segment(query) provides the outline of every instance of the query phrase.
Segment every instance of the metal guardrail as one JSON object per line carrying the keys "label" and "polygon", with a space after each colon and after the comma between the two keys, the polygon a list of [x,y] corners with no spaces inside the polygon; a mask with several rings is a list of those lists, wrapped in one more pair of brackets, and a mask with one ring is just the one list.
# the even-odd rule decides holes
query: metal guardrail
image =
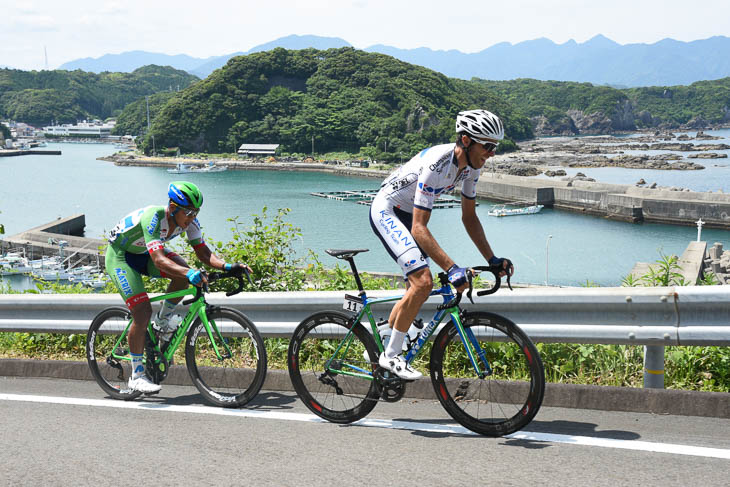
{"label": "metal guardrail", "polygon": [[[487,298],[477,298],[476,304],[463,303],[466,309],[492,312],[506,316],[519,325],[535,342],[645,345],[645,386],[663,387],[663,359],[665,346],[701,345],[706,346],[730,346],[730,286],[691,286],[686,287],[636,288],[521,288],[514,291],[502,290]],[[0,295],[0,332],[86,333],[92,318],[105,307],[124,305],[118,295],[47,295],[21,294],[17,295]],[[326,309],[341,309],[344,293],[338,292],[293,292],[243,293],[229,298],[220,293],[209,294],[208,302],[235,308],[244,312],[266,337],[290,337],[297,324],[309,314]],[[422,308],[421,318],[430,319],[441,299],[432,297]],[[379,305],[374,308],[375,317],[387,317],[391,305]],[[369,297],[393,296],[398,291],[370,291]]]}

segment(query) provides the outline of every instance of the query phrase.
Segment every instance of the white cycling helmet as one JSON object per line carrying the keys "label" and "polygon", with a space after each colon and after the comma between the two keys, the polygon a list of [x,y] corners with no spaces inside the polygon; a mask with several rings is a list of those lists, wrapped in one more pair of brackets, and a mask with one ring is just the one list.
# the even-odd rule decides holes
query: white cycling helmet
{"label": "white cycling helmet", "polygon": [[482,143],[492,142],[493,143],[501,141],[504,136],[504,128],[500,118],[487,110],[479,109],[459,112],[456,118],[456,133],[465,133],[477,142]]}

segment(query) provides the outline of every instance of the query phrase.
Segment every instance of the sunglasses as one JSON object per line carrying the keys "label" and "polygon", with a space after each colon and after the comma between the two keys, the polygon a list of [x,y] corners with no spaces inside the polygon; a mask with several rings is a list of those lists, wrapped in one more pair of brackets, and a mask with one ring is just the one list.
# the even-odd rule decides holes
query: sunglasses
{"label": "sunglasses", "polygon": [[186,217],[195,217],[199,214],[200,210],[201,209],[192,209],[178,206],[178,207],[183,213]]}
{"label": "sunglasses", "polygon": [[479,144],[488,152],[495,152],[499,144],[497,143],[491,143],[487,142],[489,143]]}

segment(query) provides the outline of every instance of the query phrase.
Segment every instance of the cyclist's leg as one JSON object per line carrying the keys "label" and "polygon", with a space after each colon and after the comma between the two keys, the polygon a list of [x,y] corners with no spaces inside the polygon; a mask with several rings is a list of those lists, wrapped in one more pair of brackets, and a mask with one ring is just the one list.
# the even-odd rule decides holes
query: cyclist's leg
{"label": "cyclist's leg", "polygon": [[404,298],[395,304],[388,321],[396,330],[405,333],[430,293],[432,288],[432,279],[430,274],[428,257],[418,246],[410,231],[410,214],[396,209],[385,199],[376,196],[371,207],[370,216],[371,227],[393,259],[398,263],[408,283]]}
{"label": "cyclist's leg", "polygon": [[[147,267],[148,274],[152,277],[161,277],[171,279],[167,289],[167,293],[186,289],[189,285],[187,278],[175,277],[166,275],[154,266],[154,264],[150,258]],[[176,253],[165,249],[165,256],[172,260],[179,265],[188,268],[189,266],[183,258]],[[182,297],[173,299],[165,300],[177,304],[182,298]]]}
{"label": "cyclist's leg", "polygon": [[[139,366],[142,362],[141,357],[144,351],[145,337],[152,310],[142,279],[140,272],[134,268],[126,258],[128,254],[121,250],[117,250],[110,246],[107,251],[105,262],[107,272],[116,286],[132,315],[132,323],[128,332],[128,343],[133,362],[133,369],[130,384],[141,376],[143,370],[139,371]],[[159,392],[160,386],[150,382],[139,386],[142,392]]]}
{"label": "cyclist's leg", "polygon": [[[168,323],[172,316],[177,305],[182,300],[182,296],[178,298],[170,298],[166,299],[162,302],[158,311],[155,315],[154,320],[156,328],[164,333],[165,340],[169,340],[172,333]],[[189,285],[187,278],[167,275],[159,270],[154,264],[151,258],[146,262],[146,274],[152,277],[160,277],[170,279],[166,292],[169,293],[186,289]],[[183,258],[174,252],[164,249],[165,256],[181,266],[187,268],[189,267]]]}
{"label": "cyclist's leg", "polygon": [[410,367],[400,356],[404,339],[411,323],[430,293],[432,286],[431,277],[427,258],[418,246],[408,227],[408,221],[404,222],[385,199],[376,196],[371,207],[370,216],[371,227],[393,259],[399,264],[410,285],[402,299],[396,303],[389,318],[393,331],[385,351],[379,358],[379,365],[405,379],[416,379],[422,375]]}
{"label": "cyclist's leg", "polygon": [[132,315],[133,321],[129,331],[128,337],[131,353],[138,354],[143,353],[146,328],[147,324],[151,315],[151,308],[148,296],[145,289],[140,272],[133,267],[127,260],[125,251],[115,249],[110,245],[107,250],[105,261],[106,271],[116,286]]}

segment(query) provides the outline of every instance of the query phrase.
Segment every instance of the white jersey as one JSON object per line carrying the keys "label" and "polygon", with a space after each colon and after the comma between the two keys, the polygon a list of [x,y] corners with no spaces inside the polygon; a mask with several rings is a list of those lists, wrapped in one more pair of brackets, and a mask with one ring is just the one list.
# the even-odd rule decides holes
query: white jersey
{"label": "white jersey", "polygon": [[442,194],[453,190],[458,184],[463,182],[461,192],[464,197],[471,199],[476,198],[476,184],[481,171],[467,166],[460,174],[458,170],[458,163],[454,153],[455,143],[440,145],[425,149],[386,178],[382,185],[378,195],[387,199],[391,205],[412,214],[414,207],[431,212],[435,200]]}

